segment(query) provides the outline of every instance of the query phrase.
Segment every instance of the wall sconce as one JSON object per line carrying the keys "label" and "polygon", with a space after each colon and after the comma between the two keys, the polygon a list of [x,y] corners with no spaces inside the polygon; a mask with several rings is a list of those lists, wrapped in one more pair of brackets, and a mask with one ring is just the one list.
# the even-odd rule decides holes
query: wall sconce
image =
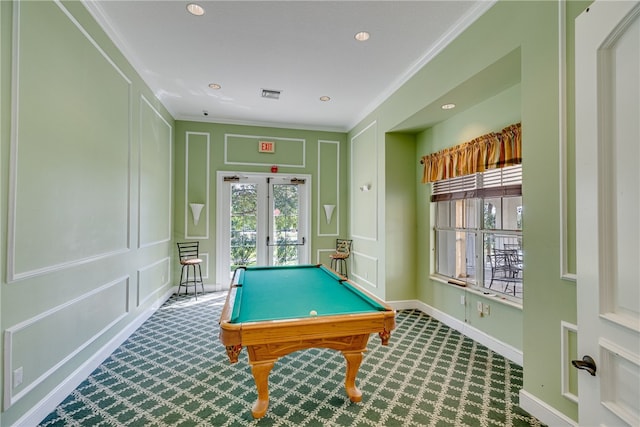
{"label": "wall sconce", "polygon": [[331,221],[332,216],[336,205],[324,204],[326,205],[323,205],[325,212],[325,214],[327,223],[328,225]]}
{"label": "wall sconce", "polygon": [[366,184],[364,185],[360,187],[359,187],[361,191],[366,192],[370,191],[371,189],[371,184]]}
{"label": "wall sconce", "polygon": [[194,203],[190,203],[190,206],[193,217],[194,223],[197,227],[198,224],[201,212],[204,206],[204,204]]}

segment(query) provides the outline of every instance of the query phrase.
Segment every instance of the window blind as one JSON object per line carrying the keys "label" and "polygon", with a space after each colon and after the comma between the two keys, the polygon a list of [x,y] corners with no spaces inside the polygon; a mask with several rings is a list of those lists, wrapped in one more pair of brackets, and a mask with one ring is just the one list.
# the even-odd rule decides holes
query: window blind
{"label": "window blind", "polygon": [[484,172],[432,182],[432,191],[431,202],[450,200],[456,200],[470,198],[507,196],[518,196],[522,195],[522,165],[518,165],[497,169],[492,169]]}

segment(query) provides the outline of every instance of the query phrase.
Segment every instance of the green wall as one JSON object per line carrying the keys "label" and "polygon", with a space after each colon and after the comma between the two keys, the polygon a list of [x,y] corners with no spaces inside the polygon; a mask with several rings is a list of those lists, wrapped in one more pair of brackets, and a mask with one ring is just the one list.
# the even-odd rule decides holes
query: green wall
{"label": "green wall", "polygon": [[[9,374],[1,374],[5,385],[0,425],[12,425],[57,387],[115,340],[168,295],[173,284],[170,280],[173,263],[172,219],[173,119],[79,2],[26,1],[17,3],[3,1],[0,5],[1,110],[0,133],[1,142],[2,254],[0,296],[4,362]],[[11,384],[12,373],[21,367],[25,378],[21,385]]]}
{"label": "green wall", "polygon": [[[416,216],[416,189],[415,172],[412,167],[408,167],[415,159],[415,153],[416,139],[414,135],[401,133],[386,133],[385,138],[385,219],[385,244],[384,257],[386,282],[394,285],[386,287],[386,299],[394,301],[412,299],[415,295],[413,286],[416,282],[415,268],[406,268],[410,266],[416,266],[420,261],[416,249],[416,241],[421,237],[414,232],[419,220]],[[395,285],[405,282],[413,285],[411,287]]]}
{"label": "green wall", "polygon": [[[432,307],[448,314],[521,351],[523,347],[522,320],[522,312],[520,308],[494,297],[484,297],[481,292],[468,292],[464,289],[429,277],[432,272],[431,267],[434,263],[433,256],[435,251],[433,239],[423,244],[417,253],[421,260],[416,290],[418,299]],[[508,125],[520,122],[521,94],[521,84],[517,84],[439,123],[416,135],[415,155],[419,157],[445,148],[463,143],[490,132],[498,132]],[[430,184],[419,184],[416,194],[421,214],[417,217],[421,230],[432,230],[434,223],[430,210]],[[490,305],[491,316],[480,316],[476,307],[477,300]],[[460,304],[460,296],[465,297],[465,304]],[[423,172],[420,167],[418,178]]]}
{"label": "green wall", "polygon": [[[377,239],[369,243],[369,256],[379,261],[375,289],[379,295],[391,300],[415,298],[455,319],[463,321],[492,338],[522,351],[524,359],[524,392],[572,419],[577,419],[577,404],[562,395],[561,368],[570,361],[561,359],[561,321],[576,324],[575,267],[573,168],[573,128],[560,116],[559,65],[563,64],[572,73],[573,20],[585,5],[571,2],[567,5],[563,33],[559,33],[559,2],[500,1],[491,8],[350,132],[351,140],[375,123],[375,131],[368,138],[369,151],[386,153],[377,163],[352,156],[354,172],[364,162],[377,165],[382,183],[377,187],[378,210]],[[524,240],[527,262],[524,279],[526,289],[522,306],[486,299],[481,295],[468,293],[464,305],[459,302],[465,290],[430,279],[432,265],[430,207],[427,201],[429,185],[418,184],[422,175],[421,156],[503,127],[521,120],[523,128],[523,182],[525,217]],[[452,116],[444,116],[438,107],[445,101],[458,103],[457,96],[464,108],[451,111]],[[417,189],[414,203],[394,196],[404,186]],[[475,303],[480,300],[491,304],[491,316],[481,318],[476,314]],[[412,136],[416,152],[409,158],[399,154]],[[391,256],[401,241],[415,256]],[[566,37],[566,56],[560,60],[559,41]],[[412,167],[413,176],[407,178],[392,172]],[[398,139],[387,137],[392,132],[405,134],[397,150]],[[567,128],[568,140],[563,141],[560,136],[561,124]],[[518,63],[517,73],[504,71],[513,64],[515,57]],[[567,95],[571,95],[572,74],[567,74]],[[408,218],[416,218],[403,223],[398,221],[404,209]],[[573,110],[571,98],[567,98],[568,117]],[[566,145],[566,156],[559,155]]]}
{"label": "green wall", "polygon": [[[206,284],[216,284],[221,288],[229,283],[216,283],[216,171],[229,171],[270,173],[271,165],[278,165],[278,174],[311,174],[311,263],[319,262],[329,265],[329,255],[335,248],[335,238],[347,236],[347,191],[346,134],[342,133],[196,122],[177,121],[175,142],[175,194],[173,235],[176,240],[199,240],[204,258],[203,272]],[[199,224],[195,228],[187,205],[191,202],[205,203]],[[274,141],[276,145],[275,153],[258,153],[258,144],[260,140]],[[327,225],[322,204],[337,204],[331,223]],[[185,222],[185,211],[189,217]]]}

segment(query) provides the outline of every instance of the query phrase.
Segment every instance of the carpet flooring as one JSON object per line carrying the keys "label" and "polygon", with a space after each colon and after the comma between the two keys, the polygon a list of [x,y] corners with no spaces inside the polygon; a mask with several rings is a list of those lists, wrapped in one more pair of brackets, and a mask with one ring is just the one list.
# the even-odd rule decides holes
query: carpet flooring
{"label": "carpet flooring", "polygon": [[40,423],[42,427],[65,426],[437,426],[541,426],[540,422],[518,406],[518,393],[522,386],[522,368],[416,309],[399,311],[389,346],[382,346],[376,334],[371,337],[355,382],[363,393],[362,403],[351,403],[344,390],[345,361],[341,353],[326,349],[313,349],[296,352],[278,360],[269,377],[270,405],[266,416],[258,420],[252,418],[251,407],[257,395],[245,348],[236,364],[230,364],[224,348],[218,340],[218,321],[226,293],[209,293],[196,299],[191,296],[173,296],[51,413]]}

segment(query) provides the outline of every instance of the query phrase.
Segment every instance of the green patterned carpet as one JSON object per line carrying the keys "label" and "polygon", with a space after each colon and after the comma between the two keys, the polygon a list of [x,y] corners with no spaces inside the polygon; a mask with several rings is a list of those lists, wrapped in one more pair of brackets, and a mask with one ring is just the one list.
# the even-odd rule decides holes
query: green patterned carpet
{"label": "green patterned carpet", "polygon": [[397,316],[397,328],[392,333],[389,347],[382,347],[378,335],[372,335],[356,381],[363,394],[363,402],[351,404],[344,390],[345,361],[340,352],[323,349],[300,351],[278,360],[270,375],[270,407],[264,419],[252,420],[251,407],[256,398],[256,391],[245,348],[237,364],[230,364],[223,346],[219,343],[217,322],[225,297],[225,293],[212,293],[199,297],[172,297],[47,417],[41,422],[42,426],[332,426],[541,426],[540,422],[518,407],[518,393],[522,385],[522,368],[419,311],[400,311]]}

